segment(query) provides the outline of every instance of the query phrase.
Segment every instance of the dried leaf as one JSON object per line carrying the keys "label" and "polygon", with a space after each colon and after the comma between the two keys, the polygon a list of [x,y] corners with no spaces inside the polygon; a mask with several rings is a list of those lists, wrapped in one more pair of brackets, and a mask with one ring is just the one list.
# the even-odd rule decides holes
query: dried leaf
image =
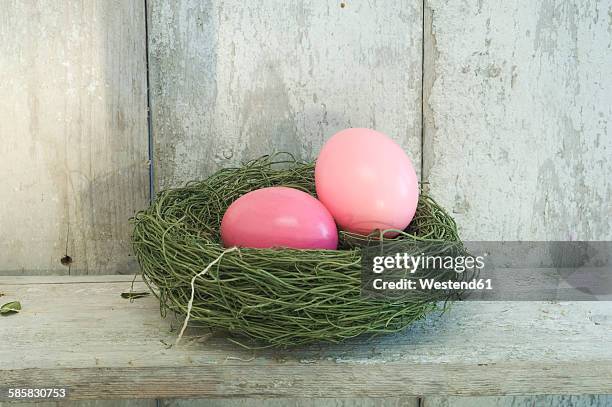
{"label": "dried leaf", "polygon": [[127,299],[135,299],[145,297],[151,294],[148,292],[143,291],[141,292],[127,292],[121,293],[121,297]]}
{"label": "dried leaf", "polygon": [[3,304],[0,308],[0,315],[9,315],[14,313],[18,313],[21,309],[21,305],[19,301],[13,301]]}

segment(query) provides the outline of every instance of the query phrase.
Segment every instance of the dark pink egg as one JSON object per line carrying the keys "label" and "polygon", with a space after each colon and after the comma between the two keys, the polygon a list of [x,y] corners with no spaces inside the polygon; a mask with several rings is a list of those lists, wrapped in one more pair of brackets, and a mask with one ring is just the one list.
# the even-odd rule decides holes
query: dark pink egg
{"label": "dark pink egg", "polygon": [[269,248],[278,247],[301,249],[336,249],[338,242],[337,229],[333,218],[327,209],[316,199],[309,194],[296,189],[285,187],[269,187],[249,192],[232,203],[224,215],[221,225],[221,238],[225,247]]}

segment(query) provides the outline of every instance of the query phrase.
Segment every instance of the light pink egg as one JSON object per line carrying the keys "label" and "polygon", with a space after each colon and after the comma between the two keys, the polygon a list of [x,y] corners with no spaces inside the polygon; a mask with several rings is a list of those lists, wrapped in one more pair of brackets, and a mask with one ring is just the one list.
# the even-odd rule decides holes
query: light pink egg
{"label": "light pink egg", "polygon": [[415,214],[419,193],[417,177],[410,159],[398,144],[384,134],[370,129],[360,128],[351,128],[338,132],[324,145],[316,162],[315,175],[317,196],[334,217],[340,229],[365,235],[375,230],[395,229],[402,230],[407,227]]}
{"label": "light pink egg", "polygon": [[285,187],[269,187],[249,192],[232,203],[224,215],[221,225],[221,238],[225,247],[234,247],[263,248],[282,247],[300,249],[336,249],[338,242],[337,229],[333,218],[327,209],[316,199],[309,194],[296,189]]}

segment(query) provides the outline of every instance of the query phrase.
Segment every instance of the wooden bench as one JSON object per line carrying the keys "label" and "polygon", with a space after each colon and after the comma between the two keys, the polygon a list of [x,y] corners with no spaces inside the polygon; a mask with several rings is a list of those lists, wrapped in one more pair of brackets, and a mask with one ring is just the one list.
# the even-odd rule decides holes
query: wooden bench
{"label": "wooden bench", "polygon": [[[432,315],[401,334],[371,338],[357,338],[341,344],[319,344],[288,350],[270,349],[248,350],[205,330],[190,329],[179,345],[174,345],[181,320],[160,317],[158,300],[152,296],[131,300],[122,298],[120,294],[129,290],[133,276],[111,276],[33,277],[0,277],[1,303],[19,299],[23,308],[21,313],[0,317],[0,376],[5,387],[69,386],[71,399],[165,398],[302,397],[398,397],[418,395],[479,395],[594,394],[612,393],[612,304],[608,302],[459,302],[445,315]],[[147,289],[143,282],[137,279],[135,290]]]}

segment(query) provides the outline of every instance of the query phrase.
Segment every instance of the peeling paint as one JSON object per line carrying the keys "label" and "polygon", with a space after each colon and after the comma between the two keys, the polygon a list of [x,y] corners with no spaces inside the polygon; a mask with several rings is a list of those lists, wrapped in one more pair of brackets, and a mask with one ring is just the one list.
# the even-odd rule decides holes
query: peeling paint
{"label": "peeling paint", "polygon": [[[343,8],[322,2],[308,1],[297,4],[277,0],[255,5],[237,1],[220,1],[171,3],[155,0],[150,2],[152,16],[150,50],[153,96],[153,120],[158,187],[163,188],[206,176],[222,167],[234,165],[273,151],[286,150],[303,159],[313,159],[324,142],[336,132],[347,127],[374,127],[395,139],[408,151],[416,167],[420,169],[421,147],[421,3],[399,2],[392,4],[379,0],[349,3]],[[199,19],[204,22],[205,31],[195,33],[189,28]]]}
{"label": "peeling paint", "polygon": [[609,240],[612,236],[612,209],[610,205],[612,164],[610,157],[612,138],[607,124],[612,118],[612,77],[608,72],[612,62],[612,53],[608,52],[612,37],[607,19],[596,18],[609,12],[609,4],[602,2],[579,3],[568,1],[501,3],[488,0],[467,0],[464,4],[447,0],[429,0],[427,5],[431,10],[430,32],[425,29],[425,42],[436,44],[425,66],[426,76],[433,78],[433,85],[425,88],[425,114],[424,167],[432,194],[445,206],[453,208],[464,239],[476,240],[544,240],[548,239]]}
{"label": "peeling paint", "polygon": [[72,2],[52,7],[34,2],[9,1],[0,12],[0,64],[4,80],[0,81],[0,147],[3,158],[0,162],[0,191],[4,191],[0,213],[0,274],[65,274],[67,270],[60,260],[68,253],[75,260],[71,267],[72,274],[129,272],[135,270],[135,261],[130,257],[129,238],[132,229],[127,221],[136,211],[146,205],[148,169],[140,164],[146,160],[147,154],[144,42],[144,11],[139,3],[123,2],[84,3]]}

